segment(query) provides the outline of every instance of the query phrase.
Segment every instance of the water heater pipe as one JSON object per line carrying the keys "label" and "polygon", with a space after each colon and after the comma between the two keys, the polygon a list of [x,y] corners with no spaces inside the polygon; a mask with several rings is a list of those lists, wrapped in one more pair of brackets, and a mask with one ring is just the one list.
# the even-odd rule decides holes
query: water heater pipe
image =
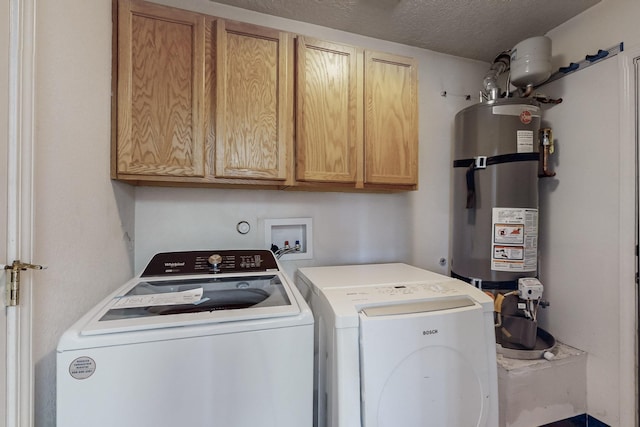
{"label": "water heater pipe", "polygon": [[550,128],[544,128],[539,130],[539,139],[541,151],[540,154],[540,170],[538,175],[540,178],[549,177],[554,177],[557,173],[550,171],[549,166],[549,155],[553,154],[554,150],[554,143],[552,131]]}
{"label": "water heater pipe", "polygon": [[509,52],[503,52],[495,58],[493,63],[485,76],[483,82],[484,90],[483,95],[490,101],[497,100],[500,96],[500,88],[498,85],[497,80],[500,75],[509,69],[510,63],[510,57]]}

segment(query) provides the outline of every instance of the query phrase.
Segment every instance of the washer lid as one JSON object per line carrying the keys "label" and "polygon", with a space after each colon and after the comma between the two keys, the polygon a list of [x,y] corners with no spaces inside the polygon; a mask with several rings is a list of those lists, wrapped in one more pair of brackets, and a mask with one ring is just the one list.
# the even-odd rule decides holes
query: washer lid
{"label": "washer lid", "polygon": [[248,276],[236,275],[228,276],[172,277],[167,279],[147,280],[139,280],[114,297],[93,318],[82,331],[82,335],[91,335],[105,333],[182,326],[187,324],[229,322],[242,320],[295,315],[300,314],[300,309],[289,289],[283,282],[279,273],[258,274]]}

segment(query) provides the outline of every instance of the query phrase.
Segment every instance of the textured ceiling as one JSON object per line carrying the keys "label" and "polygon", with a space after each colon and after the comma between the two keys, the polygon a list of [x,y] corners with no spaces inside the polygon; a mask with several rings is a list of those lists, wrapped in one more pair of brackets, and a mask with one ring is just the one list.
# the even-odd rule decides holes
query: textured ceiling
{"label": "textured ceiling", "polygon": [[301,0],[215,0],[216,2],[268,14],[413,46],[462,57],[491,62],[501,52],[510,49],[525,38],[540,36],[599,2],[600,0]]}

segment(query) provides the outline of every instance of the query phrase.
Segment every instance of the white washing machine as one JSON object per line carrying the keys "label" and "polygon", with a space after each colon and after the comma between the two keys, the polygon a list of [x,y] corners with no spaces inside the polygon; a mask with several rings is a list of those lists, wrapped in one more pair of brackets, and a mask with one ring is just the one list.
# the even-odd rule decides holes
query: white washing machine
{"label": "white washing machine", "polygon": [[131,280],[99,304],[62,335],[57,350],[57,426],[62,427],[138,427],[143,426],[166,427],[303,427],[312,425],[313,385],[313,316],[302,296],[285,275],[270,251],[256,250],[228,250],[163,253],[155,256],[141,275]]}
{"label": "white washing machine", "polygon": [[309,303],[316,319],[314,394],[314,425],[320,427],[498,427],[497,370],[492,299],[478,289],[462,281],[404,264],[381,264],[301,268],[296,275],[296,284]]}

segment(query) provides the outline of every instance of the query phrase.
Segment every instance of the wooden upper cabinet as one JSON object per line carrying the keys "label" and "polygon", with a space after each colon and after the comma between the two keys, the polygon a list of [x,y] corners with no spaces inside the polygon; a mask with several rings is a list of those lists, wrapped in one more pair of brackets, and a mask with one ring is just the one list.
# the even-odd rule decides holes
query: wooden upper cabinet
{"label": "wooden upper cabinet", "polygon": [[418,173],[418,112],[417,89],[417,66],[414,59],[390,54],[366,51],[364,76],[365,82],[365,114],[364,118],[365,140],[365,184],[417,185]]}
{"label": "wooden upper cabinet", "polygon": [[215,139],[215,176],[225,178],[242,178],[276,180],[286,180],[291,169],[293,118],[293,39],[290,33],[231,21],[217,20],[213,23],[216,40],[216,52]]}
{"label": "wooden upper cabinet", "polygon": [[135,183],[157,183],[169,185],[252,186],[259,188],[304,188],[338,190],[406,191],[416,189],[418,164],[417,69],[414,59],[364,50],[360,48],[299,36],[294,48],[294,35],[283,31],[228,20],[139,0],[114,0],[114,31],[112,129],[112,177]]}
{"label": "wooden upper cabinet", "polygon": [[205,173],[204,156],[203,110],[204,92],[204,16],[137,0],[117,1],[117,82],[116,135],[114,161],[117,165],[114,176],[131,175],[203,177]]}
{"label": "wooden upper cabinet", "polygon": [[296,133],[296,180],[303,181],[355,183],[357,178],[358,165],[362,160],[362,100],[358,93],[358,61],[356,48],[299,36],[296,41],[297,64]]}
{"label": "wooden upper cabinet", "polygon": [[358,48],[298,36],[296,47],[297,59],[296,78],[296,178],[298,185],[305,186],[314,183],[315,188],[394,190],[416,189],[418,176],[417,64],[412,58],[363,50]]}

